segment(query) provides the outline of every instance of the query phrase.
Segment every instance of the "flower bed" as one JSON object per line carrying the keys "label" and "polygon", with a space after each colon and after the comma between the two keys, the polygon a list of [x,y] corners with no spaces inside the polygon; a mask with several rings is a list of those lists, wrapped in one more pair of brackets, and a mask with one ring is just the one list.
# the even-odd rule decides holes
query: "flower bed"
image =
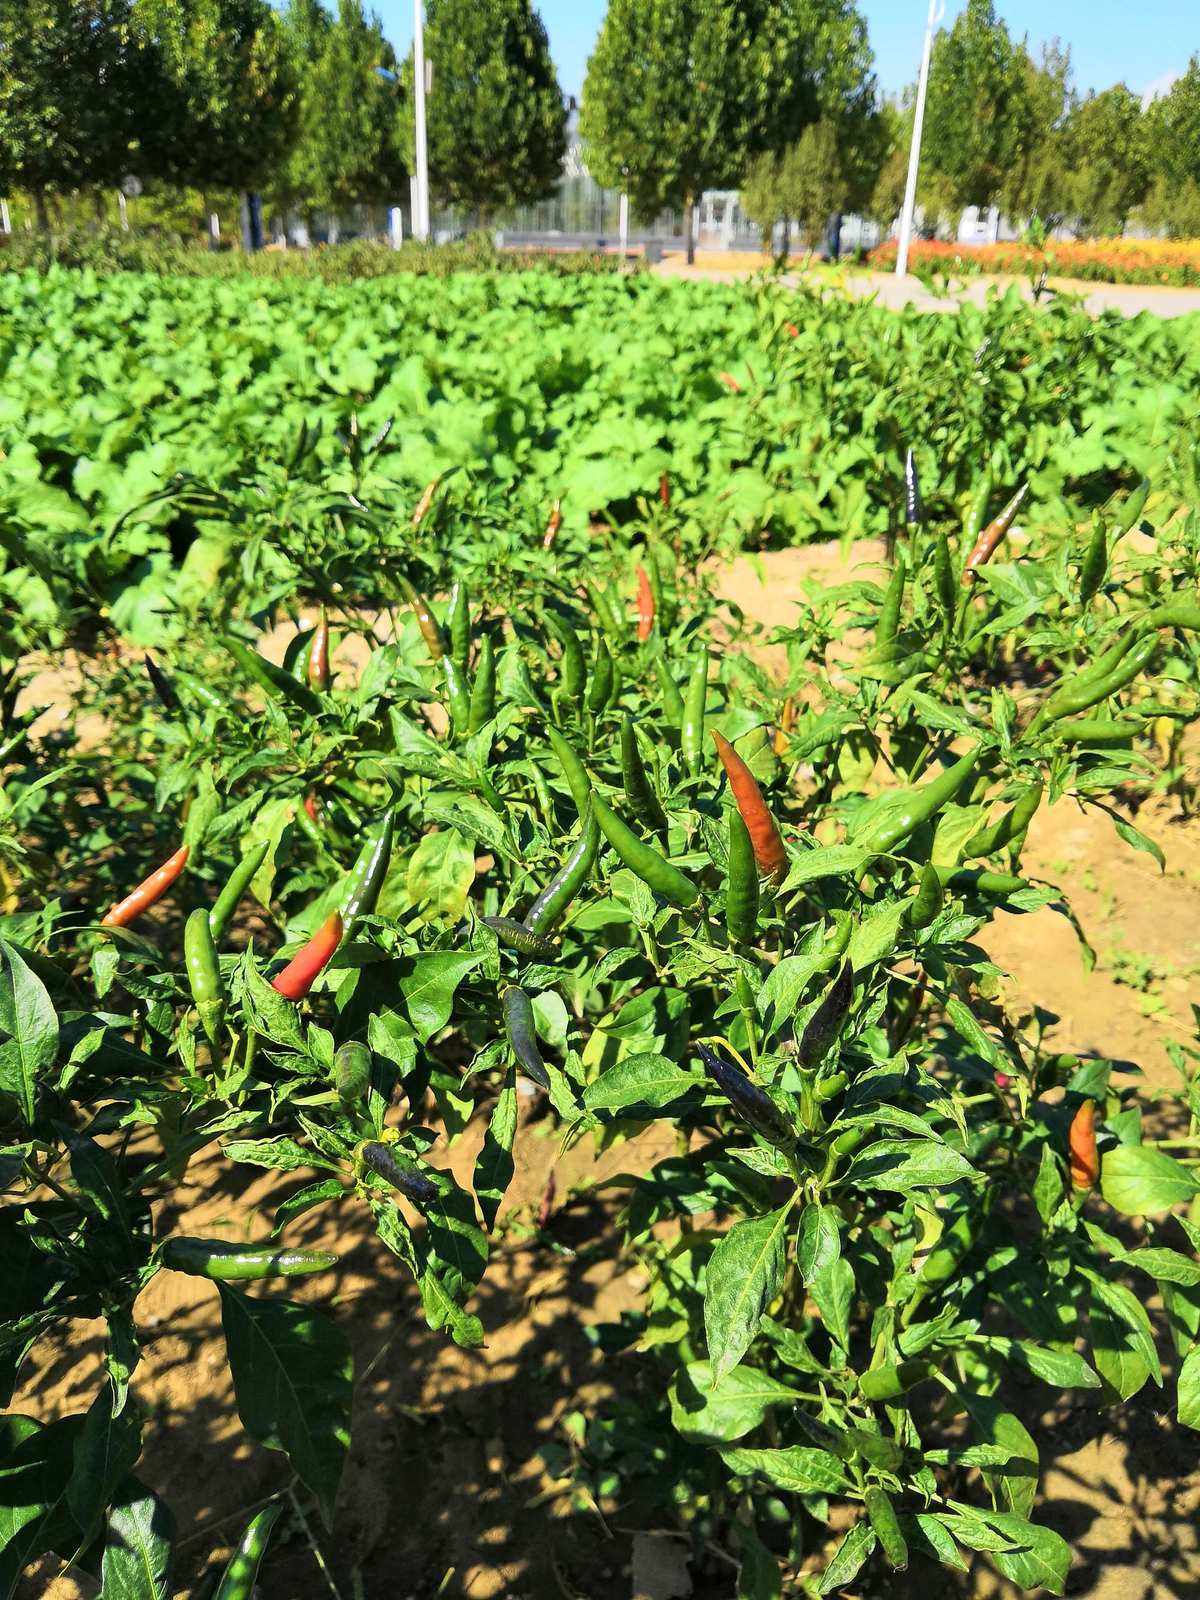
{"label": "flower bed", "polygon": [[[1104,240],[1053,242],[1041,250],[1018,241],[981,246],[973,246],[941,241],[914,241],[909,252],[914,267],[932,268],[958,274],[1023,274],[1044,268],[1049,274],[1091,281],[1181,287],[1200,287],[1200,240],[1112,239]],[[887,270],[895,267],[897,242],[889,239],[868,255],[869,265]]]}

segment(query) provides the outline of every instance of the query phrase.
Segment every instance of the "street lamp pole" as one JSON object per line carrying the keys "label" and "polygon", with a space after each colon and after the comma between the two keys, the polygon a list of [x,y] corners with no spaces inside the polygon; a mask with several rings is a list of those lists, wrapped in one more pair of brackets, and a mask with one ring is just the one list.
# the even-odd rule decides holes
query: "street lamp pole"
{"label": "street lamp pole", "polygon": [[905,193],[901,216],[896,265],[896,274],[902,276],[907,273],[909,251],[915,206],[919,160],[932,45],[934,33],[944,14],[944,0],[930,0],[918,84]]}
{"label": "street lamp pole", "polygon": [[428,240],[430,231],[426,124],[426,74],[423,32],[423,0],[414,0],[414,87],[416,204],[412,230],[420,240]]}

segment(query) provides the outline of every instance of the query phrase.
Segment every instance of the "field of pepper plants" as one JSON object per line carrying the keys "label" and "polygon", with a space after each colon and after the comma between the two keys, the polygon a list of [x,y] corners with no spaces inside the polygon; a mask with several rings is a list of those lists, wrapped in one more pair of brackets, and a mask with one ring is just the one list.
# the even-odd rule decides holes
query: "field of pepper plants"
{"label": "field of pepper plants", "polygon": [[[418,1595],[843,1597],[1094,1593],[1054,1460],[1073,1430],[1152,1430],[1156,1474],[1189,1473],[1200,1410],[1200,1020],[1144,1006],[1131,1053],[1104,1039],[1090,997],[1074,1020],[1007,983],[996,937],[1049,922],[1087,997],[1102,995],[1109,955],[1037,838],[1049,817],[1104,831],[1160,924],[1185,892],[1171,856],[1195,859],[1200,646],[1199,342],[1195,320],[1091,319],[1069,300],[897,315],[825,293],[530,273],[329,285],[72,273],[0,273],[0,761],[0,1237],[7,1291],[0,1331],[0,1593],[65,1600]],[[773,597],[786,620],[768,629],[720,559],[738,553],[742,576],[831,538],[842,557]],[[1198,1574],[1155,1554],[1182,1594]]]}

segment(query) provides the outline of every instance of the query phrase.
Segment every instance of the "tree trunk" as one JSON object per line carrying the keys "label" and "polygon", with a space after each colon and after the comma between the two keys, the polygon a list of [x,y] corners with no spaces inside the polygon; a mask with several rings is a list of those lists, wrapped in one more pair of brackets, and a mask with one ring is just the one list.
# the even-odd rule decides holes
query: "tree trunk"
{"label": "tree trunk", "polygon": [[261,198],[256,192],[244,191],[241,197],[240,216],[243,251],[254,253],[261,249],[263,243]]}
{"label": "tree trunk", "polygon": [[781,260],[786,262],[789,258],[790,252],[790,239],[791,219],[786,215],[782,218],[781,241]]}
{"label": "tree trunk", "polygon": [[50,221],[46,201],[45,191],[39,187],[34,189],[33,196],[38,231],[48,232],[50,227]]}
{"label": "tree trunk", "polygon": [[694,199],[693,194],[689,191],[684,193],[683,202],[684,217],[683,217],[686,260],[688,265],[693,265],[695,258],[694,217]]}
{"label": "tree trunk", "polygon": [[830,259],[835,263],[840,261],[843,216],[842,212],[836,212],[832,218],[829,230],[829,251]]}
{"label": "tree trunk", "polygon": [[103,192],[98,188],[92,194],[93,209],[96,222],[103,225],[106,219],[106,211]]}

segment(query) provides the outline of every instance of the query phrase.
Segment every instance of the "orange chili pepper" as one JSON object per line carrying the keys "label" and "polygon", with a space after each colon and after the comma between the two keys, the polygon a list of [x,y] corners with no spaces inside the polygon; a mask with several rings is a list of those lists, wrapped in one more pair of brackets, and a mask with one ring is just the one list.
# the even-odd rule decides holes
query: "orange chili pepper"
{"label": "orange chili pepper", "polygon": [[636,569],[637,575],[637,611],[638,615],[637,638],[642,642],[649,637],[653,629],[656,610],[654,597],[648,574],[643,566],[639,564]]}
{"label": "orange chili pepper", "polygon": [[728,388],[731,393],[737,394],[741,392],[741,385],[733,375],[726,371],[722,371],[718,375],[719,380]]}
{"label": "orange chili pepper", "polygon": [[795,721],[795,701],[790,695],[785,700],[781,711],[780,720],[773,739],[773,750],[776,756],[782,757],[786,754],[788,746],[788,736]]}
{"label": "orange chili pepper", "polygon": [[185,867],[189,853],[189,846],[183,845],[166,862],[150,875],[133,891],[109,911],[102,920],[101,926],[127,926],[158,900],[178,879]]}
{"label": "orange chili pepper", "polygon": [[561,500],[557,497],[553,502],[543,537],[542,548],[547,551],[552,547],[562,522],[561,507]]}
{"label": "orange chili pepper", "polygon": [[660,474],[659,494],[660,502],[665,508],[670,506],[670,486],[668,474],[665,471]]}
{"label": "orange chili pepper", "polygon": [[712,734],[736,804],[749,833],[756,863],[761,873],[773,879],[781,878],[787,870],[788,858],[777,824],[763,798],[757,782],[744,761],[720,732],[714,729]]}
{"label": "orange chili pepper", "polygon": [[1024,484],[991,522],[982,530],[965,563],[962,575],[962,583],[967,586],[975,581],[977,569],[989,560],[1009,530],[1028,491],[1028,484]]}
{"label": "orange chili pepper", "polygon": [[1074,1188],[1085,1192],[1094,1188],[1099,1176],[1099,1164],[1094,1123],[1095,1117],[1095,1106],[1092,1100],[1084,1100],[1071,1121],[1068,1139],[1070,1175]]}
{"label": "orange chili pepper", "polygon": [[425,488],[414,510],[411,521],[411,525],[414,530],[418,528],[428,513],[440,484],[442,475],[438,474]]}
{"label": "orange chili pepper", "polygon": [[320,818],[318,802],[314,794],[310,792],[305,796],[303,804],[306,813],[315,825],[320,825]]}
{"label": "orange chili pepper", "polygon": [[316,690],[327,691],[330,685],[329,646],[329,629],[326,610],[322,605],[319,621],[309,646],[307,661],[307,678],[310,687]]}
{"label": "orange chili pepper", "polygon": [[340,913],[335,911],[272,981],[272,987],[286,999],[297,1001],[307,995],[317,977],[335,953],[342,939],[343,923]]}

